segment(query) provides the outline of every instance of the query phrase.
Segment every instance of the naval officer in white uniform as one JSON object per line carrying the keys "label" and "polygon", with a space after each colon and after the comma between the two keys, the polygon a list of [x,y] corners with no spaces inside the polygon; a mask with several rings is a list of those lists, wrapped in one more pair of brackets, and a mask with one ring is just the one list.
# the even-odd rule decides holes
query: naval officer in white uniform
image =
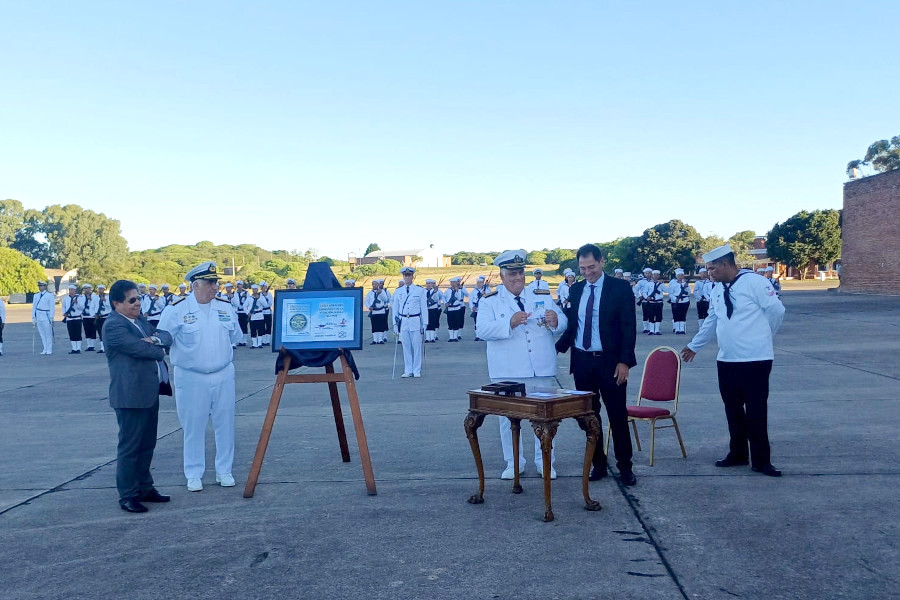
{"label": "naval officer in white uniform", "polygon": [[174,385],[177,413],[184,432],[184,471],[189,492],[203,490],[202,479],[205,469],[205,434],[207,423],[212,418],[216,445],[216,481],[224,487],[235,486],[232,470],[234,451],[235,391],[235,375],[232,346],[243,339],[234,305],[217,297],[219,276],[214,262],[206,262],[191,270],[185,278],[191,282],[192,294],[164,309],[158,329],[169,332],[174,340],[171,349],[171,361],[174,367]]}
{"label": "naval officer in white uniform", "polygon": [[55,319],[55,298],[53,294],[47,291],[47,281],[39,281],[37,284],[39,289],[39,293],[34,295],[33,300],[32,321],[36,326],[42,342],[43,349],[41,355],[48,355],[52,354],[53,348],[53,323]]}
{"label": "naval officer in white uniform", "polygon": [[416,378],[421,377],[423,346],[423,333],[428,322],[427,299],[425,289],[414,284],[413,279],[415,269],[411,267],[404,267],[401,272],[405,284],[395,292],[391,301],[391,311],[395,321],[395,330],[399,330],[400,340],[402,344],[404,360],[404,378],[412,377]]}
{"label": "naval officer in white uniform", "polygon": [[[522,250],[511,250],[498,255],[493,264],[499,267],[502,284],[493,292],[482,296],[479,307],[479,336],[487,342],[487,356],[490,381],[513,381],[524,383],[528,392],[536,388],[560,388],[556,379],[557,359],[554,338],[566,330],[567,317],[553,300],[549,289],[526,289],[524,272],[526,252]],[[501,475],[501,479],[514,479],[514,473],[511,424],[508,418],[500,417],[500,432],[506,468]],[[535,437],[535,464],[539,474],[543,475],[543,455],[539,438]],[[520,435],[519,471],[523,473],[525,465],[523,436]],[[555,453],[551,452],[551,478],[557,478],[553,465]]]}

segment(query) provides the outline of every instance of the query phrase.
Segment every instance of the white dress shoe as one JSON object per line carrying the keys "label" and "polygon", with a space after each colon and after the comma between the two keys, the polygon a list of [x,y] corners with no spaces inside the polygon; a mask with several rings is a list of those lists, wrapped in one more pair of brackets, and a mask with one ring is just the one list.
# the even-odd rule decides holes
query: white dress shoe
{"label": "white dress shoe", "polygon": [[216,474],[216,482],[220,484],[223,487],[231,487],[235,486],[235,481],[233,477],[230,473],[226,474]]}
{"label": "white dress shoe", "polygon": [[409,378],[413,376],[412,374],[408,373],[403,373],[401,376],[401,378]]}
{"label": "white dress shoe", "polygon": [[[515,475],[512,464],[508,462],[507,467],[501,474],[501,479],[506,480],[513,480]],[[520,475],[524,473],[524,465],[520,467],[519,472]]]}
{"label": "white dress shoe", "polygon": [[[557,479],[557,473],[555,470],[555,468],[551,467],[550,475],[550,479],[553,480]],[[539,475],[543,478],[543,472],[542,468],[538,468],[537,471]]]}
{"label": "white dress shoe", "polygon": [[420,378],[421,376],[421,374],[413,374],[413,377],[416,378]]}
{"label": "white dress shoe", "polygon": [[189,478],[187,481],[187,489],[192,492],[201,491],[203,488],[202,482],[200,478]]}

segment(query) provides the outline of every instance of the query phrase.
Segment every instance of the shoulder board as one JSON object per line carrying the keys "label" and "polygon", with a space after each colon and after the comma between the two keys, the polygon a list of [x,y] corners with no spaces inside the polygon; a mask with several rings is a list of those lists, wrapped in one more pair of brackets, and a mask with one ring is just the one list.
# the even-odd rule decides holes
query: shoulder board
{"label": "shoulder board", "polygon": [[186,297],[187,296],[179,298],[171,303],[170,306],[174,306],[182,302]]}
{"label": "shoulder board", "polygon": [[551,293],[549,289],[538,288],[533,290],[534,295],[550,295]]}
{"label": "shoulder board", "polygon": [[499,292],[496,290],[482,294],[482,298],[486,298],[494,296],[498,294]]}
{"label": "shoulder board", "polygon": [[216,300],[226,303],[230,305],[232,303],[227,299],[219,297],[216,297]]}

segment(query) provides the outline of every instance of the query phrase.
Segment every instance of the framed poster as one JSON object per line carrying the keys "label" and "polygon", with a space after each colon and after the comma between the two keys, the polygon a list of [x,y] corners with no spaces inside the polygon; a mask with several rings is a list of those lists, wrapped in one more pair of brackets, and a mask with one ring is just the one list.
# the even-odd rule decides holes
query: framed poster
{"label": "framed poster", "polygon": [[272,351],[277,353],[282,346],[292,350],[332,350],[336,349],[361,350],[363,341],[363,288],[341,288],[324,290],[276,290],[273,317],[273,336]]}

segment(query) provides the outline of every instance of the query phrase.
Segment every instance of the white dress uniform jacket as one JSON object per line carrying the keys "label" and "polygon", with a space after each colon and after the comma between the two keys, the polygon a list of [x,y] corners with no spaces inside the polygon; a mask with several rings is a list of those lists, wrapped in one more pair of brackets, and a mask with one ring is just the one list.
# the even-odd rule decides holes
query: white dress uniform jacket
{"label": "white dress uniform jacket", "polygon": [[258,298],[255,298],[251,295],[248,296],[244,304],[244,312],[249,315],[249,319],[252,321],[260,321],[264,319],[263,315],[269,306],[266,297],[261,294]]}
{"label": "white dress uniform jacket", "polygon": [[[448,311],[455,311],[465,307],[464,301],[469,297],[469,293],[463,288],[461,287],[457,290],[447,289],[444,293],[444,302]],[[451,302],[451,297],[454,300]]]}
{"label": "white dress uniform jacket", "polygon": [[233,296],[231,300],[232,305],[233,305],[238,313],[246,313],[244,306],[246,299],[251,295],[246,289],[241,291],[236,291]]}
{"label": "white dress uniform jacket", "polygon": [[701,279],[695,282],[693,292],[696,301],[704,300],[709,301],[713,285],[712,281],[708,279],[705,280]]}
{"label": "white dress uniform jacket", "polygon": [[[509,321],[513,314],[520,311],[514,296],[501,284],[496,294],[483,298],[479,307],[478,327],[479,337],[487,341],[487,359],[490,378],[515,378],[554,377],[557,371],[557,356],[553,338],[567,328],[567,318],[560,308],[554,303],[550,294],[535,294],[533,290],[524,289],[521,296],[526,312],[532,313],[525,324],[511,330]],[[558,318],[558,326],[550,331],[538,323],[546,310],[554,311]]]}
{"label": "white dress uniform jacket", "polygon": [[[166,301],[164,297],[158,295],[153,297],[148,294],[146,298],[146,303],[142,303],[142,311],[144,315],[149,320],[159,320],[163,311],[166,307]],[[146,304],[146,310],[143,309]]]}
{"label": "white dress uniform jacket", "polygon": [[[382,290],[376,294],[374,290],[370,290],[366,296],[365,303],[366,308],[373,314],[385,314],[389,308],[390,300],[390,296],[386,291]],[[377,304],[378,308],[374,308]]]}
{"label": "white dress uniform jacket", "polygon": [[568,307],[569,285],[565,280],[558,285],[557,292],[557,303],[564,308]]}
{"label": "white dress uniform jacket", "polygon": [[192,294],[184,300],[174,303],[164,310],[158,328],[170,333],[174,340],[171,350],[171,361],[174,366],[198,373],[214,373],[231,364],[233,357],[232,344],[241,341],[242,335],[238,326],[236,311],[230,303],[216,299],[210,302],[208,310],[200,306]]}
{"label": "white dress uniform jacket", "polygon": [[395,292],[391,301],[391,309],[395,320],[399,320],[399,333],[402,340],[404,363],[404,376],[420,377],[421,373],[423,345],[422,340],[422,333],[425,329],[428,322],[426,290],[418,285],[412,284],[403,287]]}
{"label": "white dress uniform jacket", "polygon": [[690,302],[690,284],[686,281],[679,283],[676,279],[672,279],[668,285],[667,292],[669,296],[669,302],[673,304],[677,303],[680,304]]}
{"label": "white dress uniform jacket", "polygon": [[719,349],[717,360],[725,362],[748,362],[774,359],[773,338],[783,320],[785,309],[774,289],[767,279],[750,271],[741,271],[729,291],[733,308],[733,315],[728,319],[725,301],[725,284],[717,283],[712,289],[708,317],[687,347],[696,353],[716,336]]}
{"label": "white dress uniform jacket", "polygon": [[81,320],[85,306],[85,301],[84,296],[80,295],[71,296],[66,294],[61,301],[63,316],[68,320]]}
{"label": "white dress uniform jacket", "polygon": [[547,281],[542,279],[540,280],[535,279],[530,283],[525,288],[531,291],[536,289],[540,289],[549,290],[549,285]]}

